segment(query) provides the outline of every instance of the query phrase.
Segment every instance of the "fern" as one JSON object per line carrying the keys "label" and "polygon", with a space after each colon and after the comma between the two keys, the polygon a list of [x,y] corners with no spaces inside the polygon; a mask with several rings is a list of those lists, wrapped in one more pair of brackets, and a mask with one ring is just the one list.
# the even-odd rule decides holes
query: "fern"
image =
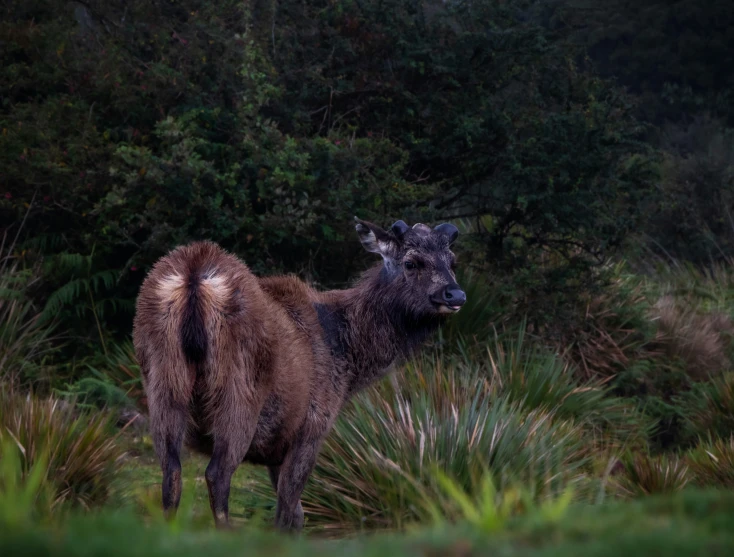
{"label": "fern", "polygon": [[47,275],[55,274],[64,276],[88,274],[93,265],[93,255],[84,255],[77,253],[62,252],[47,258],[44,265],[44,270]]}
{"label": "fern", "polygon": [[[102,292],[112,290],[116,283],[117,273],[111,270],[104,270],[86,277],[77,278],[69,281],[50,295],[44,307],[43,314],[47,316],[56,314],[66,307],[74,305],[75,312],[78,317],[82,317],[90,308],[87,304],[90,296],[96,296]],[[99,314],[100,301],[96,301],[94,309]],[[113,302],[113,310],[118,306]]]}
{"label": "fern", "polygon": [[47,319],[70,308],[80,321],[90,312],[93,316],[104,353],[107,354],[107,350],[101,322],[107,314],[118,312],[121,308],[131,310],[131,302],[118,300],[106,295],[114,292],[119,276],[118,272],[110,269],[95,270],[94,246],[88,255],[64,252],[47,259],[44,266],[48,276],[55,276],[63,284],[49,295],[42,313],[43,317]]}
{"label": "fern", "polygon": [[37,253],[48,253],[59,249],[63,245],[64,239],[60,234],[47,234],[39,233],[32,236],[23,241],[19,246],[21,249],[31,251]]}

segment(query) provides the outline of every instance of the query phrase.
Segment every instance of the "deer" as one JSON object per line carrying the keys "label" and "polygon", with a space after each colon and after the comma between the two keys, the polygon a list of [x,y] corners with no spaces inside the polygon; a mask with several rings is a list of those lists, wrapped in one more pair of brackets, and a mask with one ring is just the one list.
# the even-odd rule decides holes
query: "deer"
{"label": "deer", "polygon": [[356,232],[365,251],[381,255],[382,260],[364,271],[349,289],[319,291],[294,275],[256,277],[244,262],[208,239],[178,246],[159,259],[145,277],[137,298],[133,327],[133,341],[149,409],[149,429],[162,472],[161,495],[165,517],[175,516],[182,492],[181,457],[183,445],[210,458],[204,471],[215,528],[230,529],[229,504],[231,477],[242,462],[266,466],[276,497],[275,526],[278,531],[297,532],[303,528],[304,518],[301,496],[322,445],[342,407],[355,394],[387,375],[396,365],[413,357],[444,319],[460,310],[467,299],[456,278],[456,258],[451,249],[460,231],[450,222],[432,227],[420,222],[411,227],[400,219],[387,229],[355,217]]}

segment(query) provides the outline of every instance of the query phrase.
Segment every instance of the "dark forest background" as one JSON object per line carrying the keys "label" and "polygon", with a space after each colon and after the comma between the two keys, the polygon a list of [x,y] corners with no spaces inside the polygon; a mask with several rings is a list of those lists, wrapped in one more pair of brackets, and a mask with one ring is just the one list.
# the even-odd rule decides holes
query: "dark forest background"
{"label": "dark forest background", "polygon": [[26,2],[6,0],[2,5],[0,100],[0,221],[7,243],[17,238],[12,255],[27,265],[43,262],[36,298],[77,333],[96,333],[98,319],[107,334],[128,334],[134,295],[151,264],[174,245],[197,238],[211,238],[244,258],[258,274],[295,272],[325,286],[343,285],[367,264],[352,233],[353,214],[386,225],[396,220],[453,221],[462,225],[462,264],[490,274],[512,300],[527,300],[522,309],[551,315],[602,275],[590,271],[622,248],[638,254],[642,250],[703,265],[729,257],[734,249],[732,127],[734,123],[734,14],[727,2],[587,0],[450,2],[402,0],[335,2],[148,1]]}

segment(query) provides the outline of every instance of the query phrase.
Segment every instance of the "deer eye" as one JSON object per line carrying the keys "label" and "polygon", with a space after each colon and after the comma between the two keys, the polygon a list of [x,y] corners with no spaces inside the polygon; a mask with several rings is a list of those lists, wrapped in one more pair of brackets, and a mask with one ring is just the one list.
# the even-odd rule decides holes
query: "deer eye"
{"label": "deer eye", "polygon": [[416,268],[416,264],[412,261],[405,261],[404,265],[407,270],[413,270]]}

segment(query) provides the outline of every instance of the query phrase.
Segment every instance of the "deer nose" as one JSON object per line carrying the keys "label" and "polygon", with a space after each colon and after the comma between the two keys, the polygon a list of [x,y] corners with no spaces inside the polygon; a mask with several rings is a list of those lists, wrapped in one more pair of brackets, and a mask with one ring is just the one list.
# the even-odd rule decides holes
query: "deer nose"
{"label": "deer nose", "polygon": [[455,307],[462,306],[466,301],[466,295],[464,291],[460,288],[458,284],[450,284],[444,289],[443,294],[443,300],[447,305]]}

